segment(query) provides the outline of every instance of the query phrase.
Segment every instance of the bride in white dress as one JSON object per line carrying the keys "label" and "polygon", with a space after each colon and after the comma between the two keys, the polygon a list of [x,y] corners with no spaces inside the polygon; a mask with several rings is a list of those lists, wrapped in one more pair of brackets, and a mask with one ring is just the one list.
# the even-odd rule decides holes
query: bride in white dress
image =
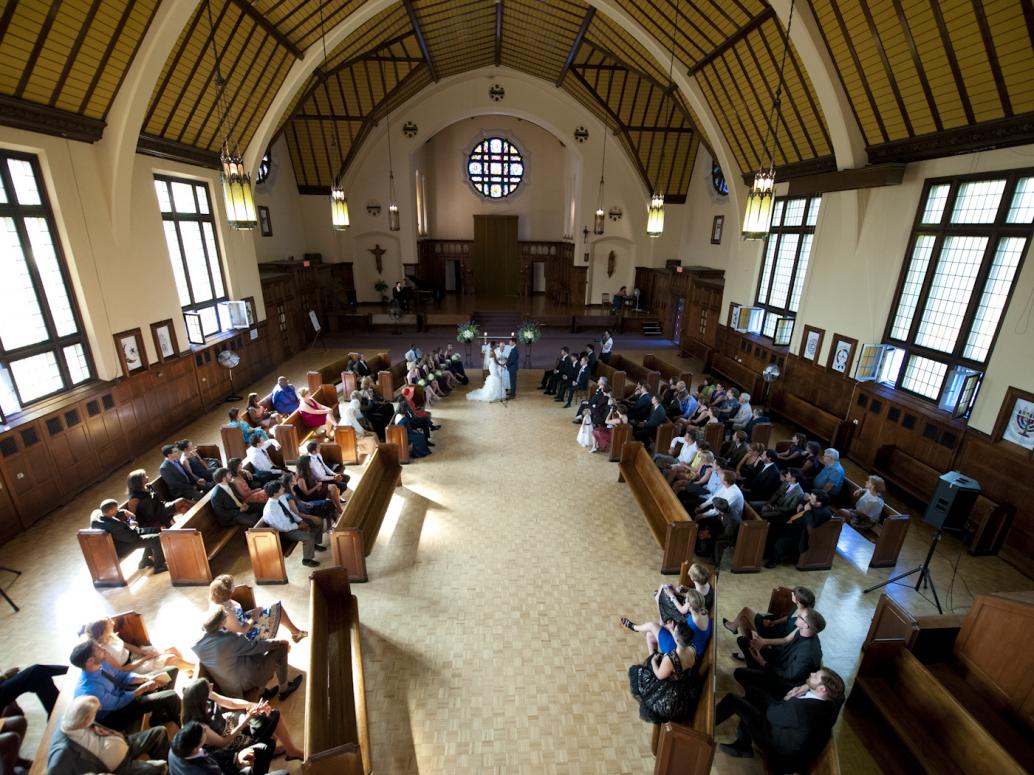
{"label": "bride in white dress", "polygon": [[506,399],[506,392],[501,375],[505,373],[497,361],[496,357],[491,357],[487,359],[488,373],[482,388],[469,392],[466,396],[467,400],[475,401],[490,402],[502,401]]}

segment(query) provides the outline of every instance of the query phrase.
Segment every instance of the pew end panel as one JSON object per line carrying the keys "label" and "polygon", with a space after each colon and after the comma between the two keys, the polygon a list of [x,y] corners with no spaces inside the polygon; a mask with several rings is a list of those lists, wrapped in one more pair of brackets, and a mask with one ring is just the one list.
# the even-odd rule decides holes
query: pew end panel
{"label": "pew end panel", "polygon": [[764,560],[764,552],[770,527],[769,523],[765,520],[760,518],[748,502],[744,502],[742,521],[738,529],[735,545],[732,552],[731,569],[733,573],[756,573],[762,571]]}
{"label": "pew end panel", "polygon": [[360,462],[359,457],[358,445],[356,433],[353,427],[339,425],[335,427],[334,436],[334,440],[340,449],[340,460],[336,461],[344,465],[350,464],[355,465]]}
{"label": "pew end panel", "polygon": [[252,568],[256,584],[284,584],[288,583],[284,553],[279,531],[266,527],[255,527],[245,531]]}
{"label": "pew end panel", "polygon": [[213,578],[204,540],[199,530],[190,528],[162,529],[160,537],[170,576],[173,586],[208,585]]}
{"label": "pew end panel", "polygon": [[195,446],[198,453],[202,458],[212,459],[218,461],[220,467],[224,466],[226,461],[218,444],[199,444]]}
{"label": "pew end panel", "polygon": [[688,519],[684,521],[668,523],[666,536],[664,541],[662,559],[660,572],[665,575],[680,573],[682,565],[685,561],[692,562],[698,535],[698,526],[696,522]]}
{"label": "pew end panel", "polygon": [[386,439],[387,443],[395,446],[398,450],[398,457],[399,463],[404,465],[410,463],[410,453],[407,430],[404,426],[396,425],[389,425],[385,430]]}
{"label": "pew end panel", "polygon": [[712,733],[708,734],[685,725],[668,722],[660,726],[656,750],[655,775],[707,775],[711,770],[716,750],[716,744]]}
{"label": "pew end panel", "polygon": [[243,460],[246,456],[247,446],[244,441],[244,437],[241,429],[235,426],[223,425],[220,429],[220,437],[223,447],[226,451],[227,459],[234,458],[239,458]]}
{"label": "pew end panel", "polygon": [[273,436],[279,445],[281,453],[284,457],[284,462],[288,464],[293,463],[296,461],[301,442],[297,425],[290,422],[290,417],[283,422],[274,426],[272,430]]}
{"label": "pew end panel", "polygon": [[377,373],[377,389],[380,394],[382,399],[386,401],[393,401],[395,387],[392,372],[389,370],[382,370]]}
{"label": "pew end panel", "polygon": [[712,452],[717,456],[718,452],[724,443],[725,439],[725,427],[723,422],[711,421],[704,426],[704,439],[710,446]]}
{"label": "pew end panel", "polygon": [[804,571],[819,570],[827,570],[831,568],[836,552],[837,545],[844,522],[840,517],[834,516],[829,521],[814,529],[809,529],[808,548],[798,559],[796,566],[798,570]]}
{"label": "pew end panel", "polygon": [[751,432],[750,443],[761,443],[767,448],[771,439],[772,429],[771,423],[758,423],[753,426]]}
{"label": "pew end panel", "polygon": [[121,567],[121,558],[118,557],[112,537],[107,531],[98,529],[80,529],[77,534],[79,544],[94,586],[98,588],[126,586],[126,581]]}
{"label": "pew end panel", "polygon": [[310,391],[314,393],[318,390],[323,383],[322,373],[319,371],[307,371],[307,385]]}
{"label": "pew end panel", "polygon": [[624,445],[631,439],[631,426],[626,423],[622,423],[613,427],[611,437],[609,456],[608,458],[609,462],[620,462],[622,452]]}
{"label": "pew end panel", "polygon": [[670,449],[674,434],[675,427],[670,421],[666,421],[657,427],[654,442],[654,453],[667,454]]}
{"label": "pew end panel", "polygon": [[347,571],[349,582],[368,582],[368,575],[366,561],[367,552],[362,532],[355,528],[334,529],[330,535],[330,544],[335,565],[342,567]]}
{"label": "pew end panel", "polygon": [[911,521],[908,514],[895,514],[886,517],[880,526],[873,555],[869,563],[869,568],[895,567]]}

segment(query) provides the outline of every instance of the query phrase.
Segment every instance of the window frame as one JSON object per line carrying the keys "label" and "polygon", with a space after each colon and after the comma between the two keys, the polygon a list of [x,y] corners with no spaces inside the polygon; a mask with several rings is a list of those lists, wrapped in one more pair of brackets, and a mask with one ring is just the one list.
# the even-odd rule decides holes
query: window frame
{"label": "window frame", "polygon": [[[191,304],[181,307],[181,313],[192,312],[201,314],[202,310],[212,308],[216,315],[217,331],[207,334],[202,333],[206,340],[225,332],[219,322],[218,303],[230,300],[223,255],[220,248],[218,227],[211,192],[207,181],[180,177],[158,173],[153,173],[153,181],[167,183],[169,200],[173,207],[173,212],[163,212],[159,203],[158,208],[163,224],[168,221],[175,222],[179,254],[176,258],[169,254],[170,262],[179,259]],[[192,279],[186,257],[182,232],[179,224],[183,222],[198,223],[209,286],[213,293],[212,299],[199,303],[195,299]],[[174,183],[189,185],[194,196],[196,213],[179,213],[175,211],[175,201],[171,186]],[[222,296],[216,296],[211,257],[209,255],[202,224],[207,222],[211,225],[223,292]],[[207,198],[208,213],[202,213],[199,204],[197,190],[198,186],[204,187]],[[168,253],[168,241],[165,240],[166,249]]]}
{"label": "window frame", "polygon": [[[941,406],[953,372],[960,367],[985,374],[1021,274],[1034,234],[1034,224],[1027,223],[1009,224],[1006,219],[1020,179],[1034,176],[1034,168],[991,171],[926,179],[918,202],[883,334],[883,342],[904,351],[901,367],[893,384],[883,383],[919,399]],[[938,267],[943,259],[944,243],[948,237],[988,237],[953,350],[949,353],[915,343]],[[1009,237],[1022,237],[1025,241],[1003,308],[988,346],[987,357],[979,362],[964,355],[1000,241]],[[987,223],[952,223],[951,218],[962,186],[967,183],[1002,179],[1006,181],[994,221]],[[915,307],[906,340],[894,337],[892,333],[918,239],[924,236],[932,236],[934,241],[923,281],[919,289]],[[915,356],[943,363],[947,366],[937,397],[932,398],[903,386],[909,362]],[[940,185],[949,186],[940,221],[935,224],[927,224],[922,221],[931,189]]]}
{"label": "window frame", "polygon": [[[800,266],[801,252],[807,234],[812,236],[809,251],[814,250],[815,239],[818,223],[818,216],[814,225],[808,225],[808,217],[816,201],[821,216],[821,194],[800,195],[775,197],[773,205],[781,202],[780,221],[784,219],[788,202],[802,199],[805,203],[800,226],[772,226],[764,241],[761,253],[761,264],[755,289],[753,306],[763,310],[761,322],[758,334],[775,343],[775,332],[779,326],[777,321],[773,328],[773,335],[764,334],[770,316],[792,320],[794,328],[799,311],[792,311],[789,306],[793,297],[794,289],[799,282],[802,288],[807,276],[807,268],[803,277],[797,277]],[[776,269],[779,262],[779,252],[782,236],[788,234],[799,234],[790,274],[790,281],[787,291],[785,307],[781,307],[760,300],[761,287],[765,279],[765,267],[770,241],[774,236],[778,239],[769,272],[766,286],[768,299],[771,299]],[[811,256],[809,252],[809,267],[811,264]]]}
{"label": "window frame", "polygon": [[[8,371],[11,384],[21,410],[64,392],[97,381],[96,368],[80,309],[78,296],[70,275],[61,236],[57,226],[47,184],[37,155],[0,147],[0,177],[9,201],[0,204],[0,217],[10,217],[14,222],[36,298],[49,336],[43,341],[9,350],[0,345],[0,361]],[[46,292],[29,236],[24,223],[24,218],[41,218],[46,222],[76,327],[75,333],[58,336]],[[63,386],[58,389],[25,401],[10,363],[48,352],[53,352]],[[41,201],[39,205],[26,205],[19,202],[7,162],[8,158],[30,163]],[[89,375],[86,380],[73,384],[62,349],[77,344],[81,346]],[[0,419],[10,419],[1,411]]]}
{"label": "window frame", "polygon": [[[512,138],[500,133],[486,135],[477,140],[466,154],[464,165],[464,180],[482,200],[490,202],[502,202],[510,200],[519,193],[527,175],[527,155]],[[497,197],[491,195],[492,178],[497,177],[484,170],[477,175],[483,180],[479,182],[474,180],[474,174],[470,170],[470,165],[475,162],[486,165],[490,162],[484,158],[494,154],[489,148],[492,140],[498,140],[504,144],[504,149],[498,154],[505,158],[506,172],[498,176],[500,186],[510,186],[510,190]],[[516,176],[509,170],[512,163],[519,163],[521,167],[520,176]],[[480,154],[482,158],[475,159],[475,154]],[[485,186],[487,190],[481,190],[481,185]]]}

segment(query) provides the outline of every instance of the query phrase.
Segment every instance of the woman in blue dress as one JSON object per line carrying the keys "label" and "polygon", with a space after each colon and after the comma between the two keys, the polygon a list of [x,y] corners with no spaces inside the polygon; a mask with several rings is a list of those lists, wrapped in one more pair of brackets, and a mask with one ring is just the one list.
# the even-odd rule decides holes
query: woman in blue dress
{"label": "woman in blue dress", "polygon": [[691,632],[692,647],[697,655],[701,656],[706,648],[712,633],[712,621],[705,603],[704,596],[694,588],[685,592],[685,604],[689,607],[689,612],[683,621],[669,620],[662,624],[651,622],[638,625],[623,617],[620,623],[631,631],[646,633],[648,650],[658,650],[666,653],[676,646],[676,639],[673,633],[678,625],[685,624]]}

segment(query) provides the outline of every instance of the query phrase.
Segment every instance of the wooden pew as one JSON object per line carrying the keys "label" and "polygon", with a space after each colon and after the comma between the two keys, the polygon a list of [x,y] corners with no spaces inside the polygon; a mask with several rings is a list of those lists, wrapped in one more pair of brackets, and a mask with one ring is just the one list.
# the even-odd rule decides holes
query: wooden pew
{"label": "wooden pew", "polygon": [[[298,409],[272,428],[272,435],[280,445],[286,463],[292,464],[297,460],[298,452],[304,443],[314,436],[316,429],[307,428],[300,418],[300,413]],[[325,406],[336,408],[338,404],[336,388],[330,384],[322,384],[318,390],[312,392],[313,398]]]}
{"label": "wooden pew", "polygon": [[[868,567],[894,567],[909,528],[910,520],[909,515],[899,513],[885,502],[878,523],[870,528],[855,528],[845,518],[845,525],[875,545],[874,552]],[[853,508],[853,493],[864,488],[851,480],[845,478],[839,495],[835,500],[842,509]]]}
{"label": "wooden pew", "polygon": [[771,423],[758,423],[753,426],[751,432],[750,443],[761,443],[767,448],[771,439],[772,427]]}
{"label": "wooden pew", "polygon": [[612,393],[616,400],[621,400],[627,398],[634,389],[634,384],[630,385],[626,379],[626,373],[622,370],[615,369],[612,365],[605,364],[601,361],[597,361],[595,372],[595,379],[590,382],[590,387],[594,393],[595,387],[594,383],[598,383],[600,377],[606,377],[611,387]]}
{"label": "wooden pew", "polygon": [[663,379],[673,383],[681,380],[685,382],[687,389],[692,387],[693,374],[679,366],[676,366],[658,358],[652,354],[646,354],[643,358],[643,366],[647,369],[657,371]]}
{"label": "wooden pew", "polygon": [[631,439],[631,426],[627,424],[621,424],[613,427],[612,432],[608,460],[611,462],[620,462],[621,456],[624,445]]}
{"label": "wooden pew", "polygon": [[[311,391],[315,392],[324,384],[334,385],[344,380],[344,370],[348,363],[358,357],[358,352],[349,352],[319,368],[307,373],[307,384]],[[366,361],[372,375],[376,375],[381,370],[390,366],[390,358],[388,352],[381,352]]]}
{"label": "wooden pew", "polygon": [[673,439],[675,427],[670,421],[666,421],[657,427],[655,436],[653,453],[668,454]]}
{"label": "wooden pew", "polygon": [[365,559],[372,550],[387,509],[395,490],[401,484],[401,471],[398,446],[391,444],[380,444],[370,457],[362,477],[345,507],[329,538],[335,564],[346,569],[350,581],[367,581],[368,577]]}
{"label": "wooden pew", "polygon": [[[654,733],[651,747],[656,757],[654,775],[710,775],[716,749],[714,735],[717,669],[718,636],[712,624],[712,634],[702,659],[697,668],[701,685],[701,692],[692,721],[688,724],[670,722],[654,726]],[[716,574],[712,574],[711,585],[714,592],[714,604],[710,612],[712,623],[717,621],[718,605],[718,579]],[[684,563],[682,571],[684,585],[692,588],[692,583],[688,578],[688,563]]]}
{"label": "wooden pew", "polygon": [[196,444],[196,449],[201,458],[206,459],[217,460],[220,467],[224,466],[226,461],[218,444]]}
{"label": "wooden pew", "polygon": [[286,538],[278,529],[262,526],[249,528],[245,532],[249,555],[256,584],[262,585],[288,583],[285,559],[298,543]]}
{"label": "wooden pew", "polygon": [[624,444],[619,465],[619,481],[627,482],[655,537],[663,550],[660,572],[664,574],[678,573],[683,560],[692,560],[697,537],[698,526],[691,519],[641,443],[630,441]]}
{"label": "wooden pew", "polygon": [[626,381],[633,386],[641,379],[646,381],[652,394],[656,393],[660,379],[660,373],[643,365],[629,359],[619,353],[612,353],[610,365],[613,369],[624,371],[626,375]]}
{"label": "wooden pew", "polygon": [[761,518],[749,503],[744,501],[742,521],[738,529],[736,542],[732,552],[731,569],[733,573],[755,573],[762,571],[764,560],[764,552],[770,525],[767,521]]}
{"label": "wooden pew", "polygon": [[405,380],[408,372],[408,364],[404,359],[383,369],[378,372],[377,387],[382,398],[387,401],[392,401],[395,397],[396,392],[402,388],[405,384]]}
{"label": "wooden pew", "polygon": [[306,756],[302,770],[308,775],[369,775],[372,767],[357,599],[350,591],[347,571],[341,567],[314,571],[310,578],[310,656],[306,690],[304,745]]}
{"label": "wooden pew", "polygon": [[238,526],[224,528],[217,523],[211,503],[215,488],[207,493],[178,520],[173,528],[161,530],[160,538],[173,586],[209,584],[213,577],[209,563],[234,537],[240,531]]}
{"label": "wooden pew", "polygon": [[223,447],[226,451],[227,459],[234,458],[239,458],[243,460],[246,456],[247,446],[244,440],[244,436],[240,428],[230,425],[223,425],[220,429],[220,437]]}
{"label": "wooden pew", "polygon": [[398,449],[398,459],[399,463],[405,465],[411,462],[409,451],[408,432],[404,426],[393,424],[386,426],[385,433],[386,443],[393,445]]}
{"label": "wooden pew", "polygon": [[950,652],[965,620],[965,615],[937,615],[917,616],[884,593],[880,597],[862,648],[863,653],[872,642],[896,642],[917,655],[921,661],[932,661]]}
{"label": "wooden pew", "polygon": [[707,423],[704,427],[704,439],[710,446],[713,453],[717,456],[718,453],[725,440],[725,427],[723,423],[715,421]]}
{"label": "wooden pew", "polygon": [[844,445],[845,440],[849,439],[850,433],[853,427],[843,419],[808,402],[791,393],[783,391],[777,412],[789,421],[807,431],[810,437],[826,442],[835,447]]}
{"label": "wooden pew", "polygon": [[836,548],[844,522],[839,516],[833,516],[829,521],[815,529],[809,529],[809,549],[800,555],[796,565],[797,569],[802,571],[830,569],[836,553]]}

